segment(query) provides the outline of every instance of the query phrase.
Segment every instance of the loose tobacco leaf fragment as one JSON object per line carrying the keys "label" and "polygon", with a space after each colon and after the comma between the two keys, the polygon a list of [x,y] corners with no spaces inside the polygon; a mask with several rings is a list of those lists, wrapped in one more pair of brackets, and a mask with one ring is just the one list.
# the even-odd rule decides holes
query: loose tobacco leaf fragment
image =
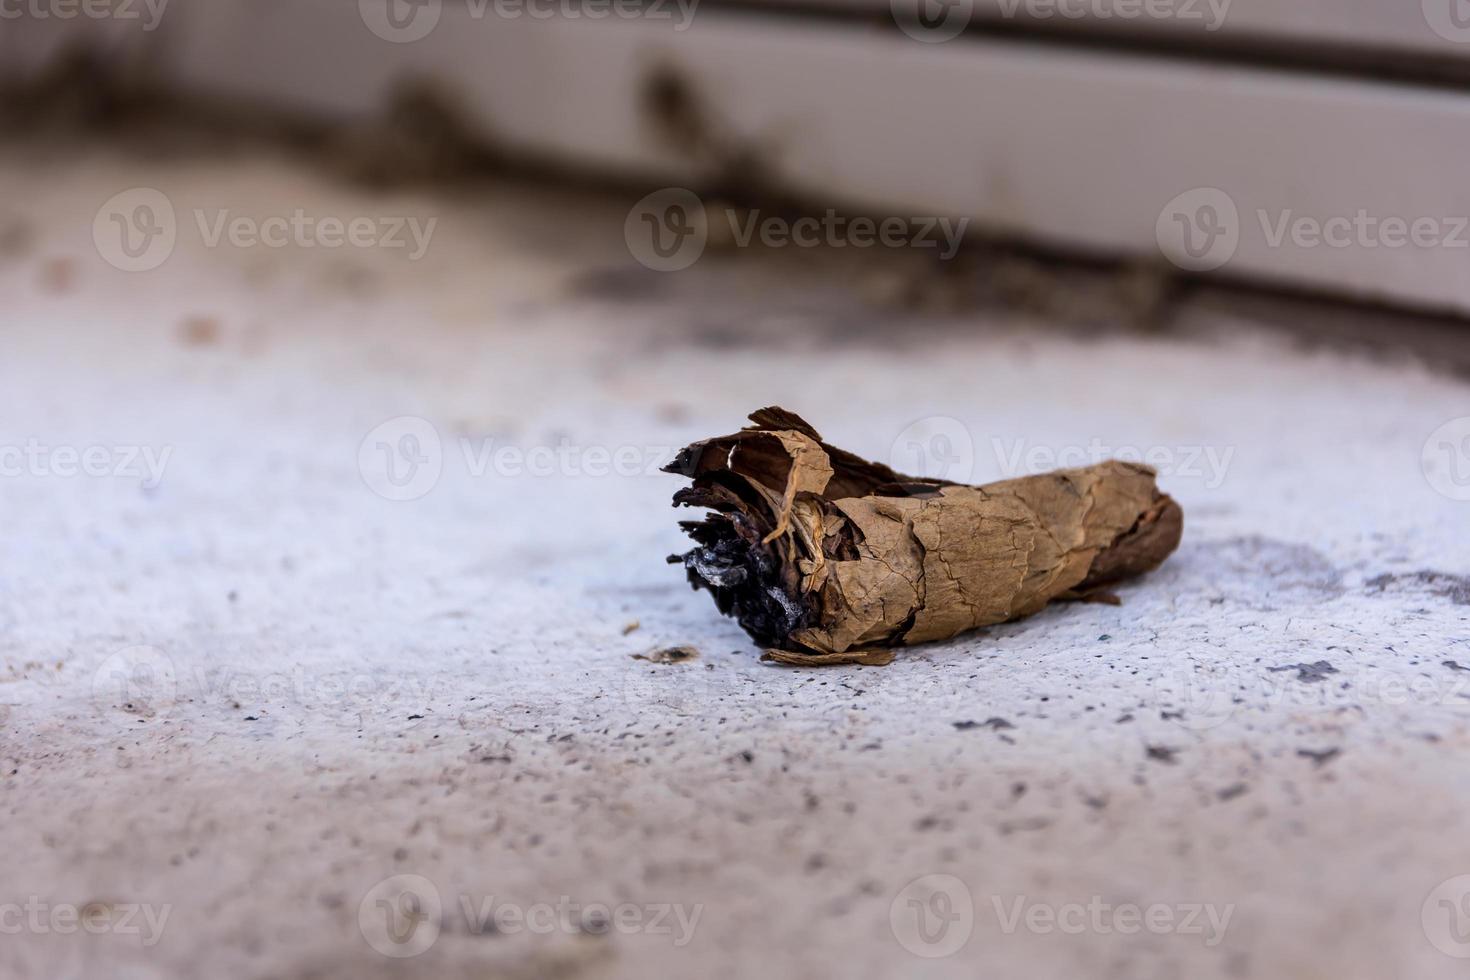
{"label": "loose tobacco leaf fragment", "polygon": [[685,565],[691,586],[710,590],[721,613],[733,616],[773,660],[793,664],[888,663],[896,646],[946,639],[970,629],[1031,615],[1053,600],[1110,601],[1106,586],[1153,570],[1178,546],[1184,521],[1178,504],[1157,489],[1152,468],[1119,461],[977,486],[910,477],[826,444],[808,423],[785,409],[769,406],[749,416],[753,424],[731,435],[695,442],[665,469],[693,480],[674,495],[674,504],[711,509],[705,520],[680,522],[697,547],[668,561]]}

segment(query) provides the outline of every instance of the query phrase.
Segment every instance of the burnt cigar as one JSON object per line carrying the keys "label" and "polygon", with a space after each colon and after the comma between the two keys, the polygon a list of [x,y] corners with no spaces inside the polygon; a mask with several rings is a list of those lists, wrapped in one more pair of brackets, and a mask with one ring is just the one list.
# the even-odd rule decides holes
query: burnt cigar
{"label": "burnt cigar", "polygon": [[1182,509],[1158,489],[1152,468],[1120,460],[977,486],[906,476],[825,443],[812,427],[792,412],[769,406],[750,415],[751,425],[734,434],[696,442],[684,449],[665,470],[693,480],[674,495],[674,504],[711,509],[703,520],[680,522],[697,547],[668,561],[685,565],[690,585],[710,591],[721,613],[733,616],[772,659],[792,664],[888,663],[896,646],[948,639],[964,631],[1029,616],[1055,600],[1117,601],[1105,587],[1153,570],[1178,546],[1183,528]]}

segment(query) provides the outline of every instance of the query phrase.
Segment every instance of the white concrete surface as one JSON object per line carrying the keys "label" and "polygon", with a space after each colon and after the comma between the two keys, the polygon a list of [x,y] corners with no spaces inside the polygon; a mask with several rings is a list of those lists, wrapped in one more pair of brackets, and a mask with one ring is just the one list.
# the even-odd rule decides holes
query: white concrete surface
{"label": "white concrete surface", "polygon": [[[1426,473],[1420,458],[1431,432],[1470,411],[1470,386],[1402,360],[1308,351],[1226,322],[1213,338],[1079,337],[1018,319],[978,313],[946,327],[857,305],[845,285],[880,275],[865,257],[709,257],[682,274],[640,272],[620,241],[628,201],[495,192],[367,198],[288,165],[130,160],[94,152],[8,153],[1,164],[0,447],[104,447],[114,466],[131,446],[172,453],[155,488],[136,476],[66,477],[65,457],[0,480],[0,975],[7,977],[787,977],[1446,978],[1463,976],[1469,936],[1470,708],[1470,667],[1465,504],[1445,468]],[[798,409],[837,444],[884,458],[911,422],[974,445],[973,478],[994,478],[1013,449],[1133,445],[1176,453],[1161,482],[1186,508],[1186,542],[1162,571],[1125,589],[1122,607],[1072,605],[954,642],[908,650],[889,668],[774,668],[662,559],[681,546],[669,476],[517,476],[474,468],[460,446],[636,447],[641,454],[730,429],[767,402]],[[422,261],[394,249],[205,248],[191,209],[263,217],[302,208],[314,216],[438,216]],[[151,272],[117,272],[93,247],[93,216],[108,197],[137,185],[164,191],[180,220],[174,253]],[[391,501],[368,489],[408,429],[373,430],[403,415],[425,420],[441,440],[442,475],[418,500]],[[386,943],[380,881],[419,875],[426,919],[401,947]],[[562,899],[622,908],[608,935],[543,919]],[[474,931],[473,918],[499,906],[529,911],[538,930]],[[675,643],[699,648],[697,660],[659,665],[633,657]],[[594,299],[584,287],[593,273],[633,299]],[[86,907],[97,936],[68,925],[66,907]],[[1438,461],[1470,467],[1452,438]]]}

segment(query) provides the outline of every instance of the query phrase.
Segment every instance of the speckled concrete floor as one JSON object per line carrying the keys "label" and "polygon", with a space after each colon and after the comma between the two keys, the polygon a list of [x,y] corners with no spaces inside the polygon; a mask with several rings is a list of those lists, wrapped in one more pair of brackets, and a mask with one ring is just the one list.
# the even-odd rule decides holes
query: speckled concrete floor
{"label": "speckled concrete floor", "polygon": [[[1461,429],[1439,427],[1470,414],[1470,386],[1399,357],[1309,351],[1217,315],[1182,335],[1084,337],[992,311],[945,323],[861,306],[809,256],[707,260],[671,276],[637,270],[620,240],[628,201],[501,193],[368,197],[281,162],[145,162],[98,153],[8,154],[0,164],[5,251],[0,260],[0,464],[0,725],[0,974],[9,977],[802,977],[1433,978],[1462,976],[1470,949],[1470,575]],[[956,641],[906,651],[890,668],[774,668],[662,559],[683,544],[667,500],[679,481],[646,471],[675,445],[738,426],[745,411],[773,402],[801,411],[835,443],[907,466],[914,451],[978,481],[1092,446],[1149,448],[1187,514],[1186,542],[1164,570],[1124,590],[1124,606],[1069,606]],[[317,216],[438,216],[429,250],[205,247],[192,209],[262,218],[303,208]],[[180,219],[174,252],[151,272],[118,272],[93,246],[94,215],[112,195],[140,185],[162,190]],[[676,643],[698,648],[697,659],[663,665],[634,657]]]}

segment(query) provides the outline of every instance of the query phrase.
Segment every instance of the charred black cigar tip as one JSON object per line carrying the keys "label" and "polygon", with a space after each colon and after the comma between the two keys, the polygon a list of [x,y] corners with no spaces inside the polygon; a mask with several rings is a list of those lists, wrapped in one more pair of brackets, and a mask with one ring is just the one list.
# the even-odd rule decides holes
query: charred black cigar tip
{"label": "charred black cigar tip", "polygon": [[721,614],[732,616],[758,643],[778,646],[794,631],[811,624],[814,617],[812,611],[790,597],[782,584],[779,564],[760,548],[742,539],[727,522],[711,522],[702,529],[713,542],[695,548],[682,555],[669,556],[670,563],[684,563],[691,588],[710,591]]}

